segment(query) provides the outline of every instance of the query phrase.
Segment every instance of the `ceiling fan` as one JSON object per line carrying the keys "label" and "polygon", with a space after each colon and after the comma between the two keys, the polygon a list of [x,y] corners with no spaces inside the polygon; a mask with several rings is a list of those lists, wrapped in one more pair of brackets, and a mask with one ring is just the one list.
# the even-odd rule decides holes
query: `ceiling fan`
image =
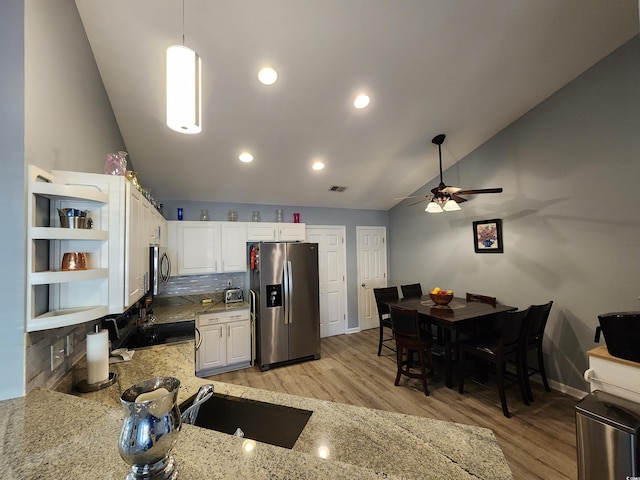
{"label": "ceiling fan", "polygon": [[[468,200],[459,195],[470,195],[490,193],[500,193],[504,190],[500,188],[474,189],[464,189],[452,186],[447,186],[443,181],[442,159],[441,146],[445,139],[446,134],[439,134],[432,139],[432,143],[438,145],[440,181],[439,185],[431,190],[431,194],[425,195],[425,198],[408,206],[412,206],[427,201],[431,202],[426,211],[434,213],[443,211],[461,210],[457,204]],[[403,197],[398,199],[417,198],[421,196],[411,196],[409,197]],[[433,204],[435,204],[431,210]]]}

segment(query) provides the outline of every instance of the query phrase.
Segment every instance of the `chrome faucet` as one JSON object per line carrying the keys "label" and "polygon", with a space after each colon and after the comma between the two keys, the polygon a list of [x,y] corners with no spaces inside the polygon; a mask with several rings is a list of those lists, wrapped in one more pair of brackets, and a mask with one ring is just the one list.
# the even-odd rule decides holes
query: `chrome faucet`
{"label": "chrome faucet", "polygon": [[202,386],[201,386],[197,393],[191,406],[190,406],[181,414],[181,418],[183,422],[189,424],[194,425],[200,408],[201,404],[210,399],[214,392],[214,384],[207,384]]}

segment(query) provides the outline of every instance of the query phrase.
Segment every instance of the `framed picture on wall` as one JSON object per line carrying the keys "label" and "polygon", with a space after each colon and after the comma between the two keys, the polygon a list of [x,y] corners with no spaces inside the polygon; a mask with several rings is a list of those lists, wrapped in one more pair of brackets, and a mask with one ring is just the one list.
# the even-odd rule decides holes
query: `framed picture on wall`
{"label": "framed picture on wall", "polygon": [[476,253],[503,253],[502,219],[492,219],[473,222],[474,248]]}

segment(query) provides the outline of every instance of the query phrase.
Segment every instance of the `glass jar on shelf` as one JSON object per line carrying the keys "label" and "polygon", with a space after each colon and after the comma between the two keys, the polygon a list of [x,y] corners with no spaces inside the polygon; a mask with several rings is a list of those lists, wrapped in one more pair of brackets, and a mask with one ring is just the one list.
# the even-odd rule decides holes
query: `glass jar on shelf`
{"label": "glass jar on shelf", "polygon": [[206,209],[202,209],[200,215],[200,220],[203,221],[208,221],[210,217],[209,216],[209,211]]}
{"label": "glass jar on shelf", "polygon": [[252,217],[252,221],[255,222],[260,222],[261,220],[259,211],[253,211]]}

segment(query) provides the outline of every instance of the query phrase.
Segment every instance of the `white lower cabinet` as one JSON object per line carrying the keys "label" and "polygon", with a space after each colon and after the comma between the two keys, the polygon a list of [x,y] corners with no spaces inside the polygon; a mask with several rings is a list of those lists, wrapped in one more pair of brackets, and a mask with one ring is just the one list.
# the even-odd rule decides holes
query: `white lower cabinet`
{"label": "white lower cabinet", "polygon": [[248,308],[239,310],[227,311],[199,315],[196,321],[196,375],[205,376],[245,368],[251,365],[251,327]]}

